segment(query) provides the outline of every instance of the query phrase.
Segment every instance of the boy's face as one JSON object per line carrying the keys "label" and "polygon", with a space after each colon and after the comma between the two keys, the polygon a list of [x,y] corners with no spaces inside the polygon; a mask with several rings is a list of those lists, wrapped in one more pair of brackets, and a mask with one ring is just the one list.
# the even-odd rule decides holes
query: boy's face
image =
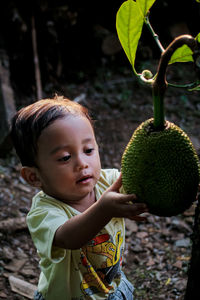
{"label": "boy's face", "polygon": [[88,119],[84,117],[77,117],[71,116],[56,120],[46,128],[42,132],[38,140],[38,154],[37,158],[38,170],[38,174],[43,191],[49,195],[58,199],[59,199],[72,206],[79,203],[79,201],[88,196],[93,190],[95,185],[99,178],[101,166],[98,149],[93,129]]}

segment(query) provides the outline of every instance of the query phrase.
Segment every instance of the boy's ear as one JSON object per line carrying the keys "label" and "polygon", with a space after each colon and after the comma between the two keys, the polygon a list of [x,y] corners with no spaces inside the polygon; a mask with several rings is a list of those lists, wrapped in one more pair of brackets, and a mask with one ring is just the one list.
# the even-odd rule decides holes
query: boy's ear
{"label": "boy's ear", "polygon": [[24,166],[26,167],[22,167],[20,172],[21,174],[21,175],[26,182],[32,186],[37,187],[41,187],[42,185],[36,170],[34,167],[28,167]]}

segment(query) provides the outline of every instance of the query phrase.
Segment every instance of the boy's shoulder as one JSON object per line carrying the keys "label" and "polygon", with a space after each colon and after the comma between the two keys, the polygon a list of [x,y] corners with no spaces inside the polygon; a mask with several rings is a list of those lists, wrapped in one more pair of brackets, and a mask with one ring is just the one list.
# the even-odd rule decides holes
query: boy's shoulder
{"label": "boy's shoulder", "polygon": [[120,172],[116,169],[112,168],[114,169],[101,169],[100,177],[98,181],[95,186],[95,190],[96,198],[99,199],[105,190],[111,186],[117,179],[120,175]]}
{"label": "boy's shoulder", "polygon": [[46,194],[42,191],[40,191],[33,197],[32,202],[31,211],[35,210],[36,209],[57,209],[62,210],[67,208],[64,206],[68,206],[65,203],[60,201],[55,198],[52,197]]}
{"label": "boy's shoulder", "polygon": [[49,219],[54,219],[57,217],[61,218],[62,217],[66,218],[70,218],[78,213],[77,212],[76,210],[65,203],[54,198],[46,194],[42,191],[41,191],[35,195],[32,200],[32,204],[30,209],[27,215],[27,221],[36,218],[37,219],[41,218],[42,219],[46,219],[51,218]]}
{"label": "boy's shoulder", "polygon": [[[120,175],[120,171],[118,169],[114,168],[109,168],[111,169],[101,169],[101,173],[100,178],[96,186],[96,190],[98,190],[98,188],[103,189],[101,188],[105,189],[109,187],[111,185],[117,180]],[[120,193],[126,194],[125,193],[123,186],[121,186],[120,191],[119,189]]]}
{"label": "boy's shoulder", "polygon": [[106,180],[110,185],[114,183],[120,175],[120,173],[118,169],[114,168],[109,168],[107,169],[101,169],[100,177],[99,181]]}
{"label": "boy's shoulder", "polygon": [[36,194],[35,194],[32,200],[33,200],[32,202],[32,206],[38,206],[38,204],[43,205],[50,205],[50,206],[55,203],[55,200],[57,200],[49,196],[42,191],[40,191]]}

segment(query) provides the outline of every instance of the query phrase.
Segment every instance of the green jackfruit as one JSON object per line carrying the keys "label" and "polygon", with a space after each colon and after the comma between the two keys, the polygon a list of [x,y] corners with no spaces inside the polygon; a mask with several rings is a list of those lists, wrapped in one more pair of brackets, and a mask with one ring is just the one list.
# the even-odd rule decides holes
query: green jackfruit
{"label": "green jackfruit", "polygon": [[[177,126],[165,120],[164,115],[164,97],[168,84],[166,77],[166,70],[173,53],[179,48],[186,44],[189,47],[193,54],[194,65],[197,70],[198,64],[199,43],[195,38],[189,35],[181,35],[173,40],[171,44],[165,49],[163,49],[159,63],[156,76],[150,79],[149,83],[152,87],[153,95],[154,118],[146,121],[139,126],[135,131],[123,154],[121,163],[122,179],[123,186],[126,193],[136,193],[139,202],[143,202],[147,204],[149,212],[161,216],[170,216],[179,214],[188,208],[196,199],[200,177],[198,157],[190,140],[186,133]],[[149,79],[145,77],[145,83]]]}
{"label": "green jackfruit", "polygon": [[199,163],[197,154],[189,138],[184,131],[177,126],[170,122],[165,121],[164,130],[155,130],[153,124],[153,119],[149,119],[141,124],[135,131],[123,154],[121,164],[122,182],[125,192],[129,194],[133,193],[137,195],[138,201],[146,203],[149,209],[150,213],[161,216],[170,216],[179,214],[189,208],[196,199],[199,181]]}

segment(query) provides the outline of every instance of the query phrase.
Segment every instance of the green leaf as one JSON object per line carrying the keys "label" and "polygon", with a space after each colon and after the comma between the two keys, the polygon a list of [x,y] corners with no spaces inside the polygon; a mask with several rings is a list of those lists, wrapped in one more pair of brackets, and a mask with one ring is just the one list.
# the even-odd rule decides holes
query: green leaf
{"label": "green leaf", "polygon": [[183,46],[177,49],[173,54],[170,60],[169,64],[172,64],[178,62],[186,62],[193,61],[192,55],[193,53],[191,49],[186,45],[183,45]]}
{"label": "green leaf", "polygon": [[145,16],[146,16],[150,8],[156,0],[137,0],[135,1],[131,0],[127,0],[122,4],[117,13],[116,22],[116,26],[118,37],[125,52],[132,66],[135,73],[137,74],[134,67],[135,63],[136,52],[138,44],[142,31],[143,24],[145,20]]}
{"label": "green leaf", "polygon": [[197,43],[200,43],[200,32],[196,37],[195,39],[199,42]]}
{"label": "green leaf", "polygon": [[200,85],[199,83],[196,87],[189,89],[187,90],[192,91],[200,91]]}
{"label": "green leaf", "polygon": [[[178,62],[188,62],[192,61],[193,63],[193,59],[192,54],[193,54],[192,50],[186,45],[183,45],[183,46],[177,49],[173,54],[169,63],[170,64],[172,64]],[[200,43],[200,32],[196,37],[195,39]]]}

